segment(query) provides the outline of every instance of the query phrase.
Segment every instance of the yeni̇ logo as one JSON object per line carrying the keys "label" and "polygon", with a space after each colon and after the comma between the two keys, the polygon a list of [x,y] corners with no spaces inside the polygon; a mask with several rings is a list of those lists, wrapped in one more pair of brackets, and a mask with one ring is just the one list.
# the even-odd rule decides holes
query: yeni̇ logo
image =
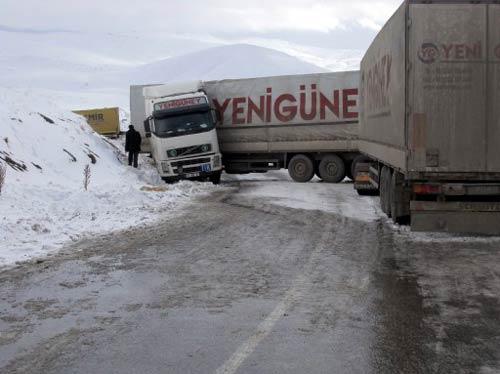
{"label": "yeni\u0307 logo", "polygon": [[438,58],[439,56],[439,50],[437,46],[435,44],[431,43],[423,43],[419,51],[418,52],[418,57],[423,63],[428,64],[434,63]]}

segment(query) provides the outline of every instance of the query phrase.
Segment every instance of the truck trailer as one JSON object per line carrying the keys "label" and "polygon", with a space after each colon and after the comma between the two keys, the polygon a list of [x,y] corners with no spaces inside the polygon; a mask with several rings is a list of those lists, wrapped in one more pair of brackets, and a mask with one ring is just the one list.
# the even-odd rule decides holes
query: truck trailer
{"label": "truck trailer", "polygon": [[418,231],[441,231],[495,234],[500,233],[500,4],[496,1],[428,1],[410,0],[404,2],[379,33],[367,51],[361,63],[359,150],[370,159],[370,163],[360,165],[354,187],[362,194],[379,191],[382,210],[396,222],[411,222],[412,229]]}
{"label": "truck trailer", "polygon": [[[358,136],[358,91],[360,76],[358,72],[329,73],[200,82],[200,88],[208,97],[211,107],[217,115],[217,135],[225,171],[236,174],[265,172],[269,170],[288,169],[290,175],[296,182],[306,182],[312,179],[315,174],[326,182],[339,182],[347,176],[352,177],[355,163],[359,161],[357,140]],[[133,108],[144,108],[140,102],[144,100],[141,90],[149,90],[143,86],[131,86],[131,114],[133,119],[137,117],[135,125],[140,127],[145,115],[141,109],[139,114],[135,113]],[[158,163],[164,161],[164,152],[155,153],[153,148],[151,151]],[[149,136],[147,130],[141,129],[145,136]],[[164,87],[176,86],[168,84]]]}
{"label": "truck trailer", "polygon": [[352,176],[351,167],[355,158],[359,155],[357,151],[358,123],[358,107],[359,71],[267,77],[206,82],[205,89],[219,116],[217,129],[226,173],[237,173],[262,172],[274,169],[288,169],[291,178],[297,182],[308,182],[316,175],[326,182],[336,183],[342,181],[346,176]]}
{"label": "truck trailer", "polygon": [[92,128],[93,130],[102,135],[110,137],[115,137],[119,136],[120,132],[120,123],[119,108],[115,107],[116,108],[102,108],[96,109],[78,110],[72,111],[76,114],[84,116],[86,118],[87,122]]}

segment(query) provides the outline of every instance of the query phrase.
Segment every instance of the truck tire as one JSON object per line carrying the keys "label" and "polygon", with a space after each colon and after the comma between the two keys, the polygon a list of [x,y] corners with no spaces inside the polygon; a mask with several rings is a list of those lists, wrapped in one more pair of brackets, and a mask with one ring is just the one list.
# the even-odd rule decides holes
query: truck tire
{"label": "truck tire", "polygon": [[369,158],[363,155],[357,155],[359,156],[355,157],[351,164],[350,168],[351,174],[350,178],[354,180],[356,176],[356,165],[359,163],[367,163],[371,161]]}
{"label": "truck tire", "polygon": [[[363,188],[365,186],[357,184],[355,180],[354,181],[354,186],[359,196],[374,196],[379,195],[379,189],[376,189],[372,186],[367,187]],[[372,164],[369,162],[358,162],[356,165],[356,169],[354,174],[356,175],[360,173],[368,174],[370,170],[370,168]]]}
{"label": "truck tire", "polygon": [[163,177],[162,180],[167,184],[172,184],[178,182],[178,179],[174,178]]}
{"label": "truck tire", "polygon": [[291,178],[295,181],[300,183],[304,183],[309,181],[313,178],[314,174],[314,165],[313,160],[309,157],[303,154],[299,154],[294,156],[290,161],[288,167],[288,171]]}
{"label": "truck tire", "polygon": [[322,179],[319,172],[319,161],[314,161],[314,174],[320,179]]}
{"label": "truck tire", "polygon": [[359,196],[374,196],[378,195],[377,191],[375,190],[369,190],[357,189],[356,191]]}
{"label": "truck tire", "polygon": [[383,168],[380,171],[379,186],[380,196],[379,194],[380,207],[383,213],[387,214],[387,208],[385,200],[386,198],[385,183],[385,167],[381,167]]}
{"label": "truck tire", "polygon": [[213,173],[209,178],[210,182],[211,182],[215,185],[216,185],[220,184],[221,176],[222,172],[220,171]]}
{"label": "truck tire", "polygon": [[391,176],[391,169],[386,166],[383,166],[381,171],[380,184],[380,202],[382,211],[389,217],[391,217]]}
{"label": "truck tire", "polygon": [[410,219],[410,201],[411,197],[409,192],[405,189],[404,182],[404,177],[400,172],[394,171],[391,176],[390,193],[390,210],[393,222],[400,224],[405,224],[409,223]]}
{"label": "truck tire", "polygon": [[324,156],[320,162],[319,167],[319,173],[322,180],[329,183],[339,183],[345,178],[346,174],[344,161],[338,156],[334,154],[330,154]]}
{"label": "truck tire", "polygon": [[353,181],[354,181],[354,175],[353,171],[352,166],[353,161],[345,161],[345,165],[346,177]]}

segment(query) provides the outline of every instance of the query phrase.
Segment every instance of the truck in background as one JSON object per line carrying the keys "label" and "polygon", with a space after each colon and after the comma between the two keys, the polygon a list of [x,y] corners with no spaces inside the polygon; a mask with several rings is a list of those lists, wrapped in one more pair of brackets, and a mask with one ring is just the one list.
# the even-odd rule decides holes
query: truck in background
{"label": "truck in background", "polygon": [[205,82],[204,87],[216,110],[219,115],[218,134],[225,170],[229,173],[250,173],[287,168],[292,179],[298,182],[308,182],[316,175],[326,182],[336,183],[341,181],[347,176],[351,177],[353,161],[359,156],[357,143],[358,133],[358,103],[359,71],[268,77]]}
{"label": "truck in background", "polygon": [[[360,160],[358,150],[358,90],[360,77],[359,72],[330,73],[229,80],[202,82],[199,88],[205,92],[212,107],[218,115],[217,134],[225,170],[229,173],[256,173],[286,168],[293,179],[298,182],[306,182],[312,179],[315,174],[326,182],[340,182],[347,176],[352,177],[353,166]],[[143,99],[140,89],[146,92],[164,87],[176,92],[175,84],[149,88],[138,86],[131,86],[131,112],[133,124],[139,127],[147,138],[148,133],[138,118],[145,118],[139,102]],[[161,161],[160,154],[151,148],[156,161]]]}
{"label": "truck in background", "polygon": [[208,179],[215,184],[219,184],[222,170],[221,156],[216,131],[216,117],[210,106],[208,97],[203,90],[200,82],[187,82],[183,84],[142,87],[142,100],[144,101],[145,115],[143,119],[143,126],[139,126],[139,130],[144,133],[150,144],[151,153],[161,177],[169,183],[181,179]]}
{"label": "truck in background", "polygon": [[370,158],[371,162],[360,165],[356,176],[355,187],[361,194],[379,191],[382,210],[396,222],[411,222],[412,229],[418,231],[441,231],[498,234],[500,227],[500,5],[491,1],[423,1],[411,0],[405,2],[382,29],[366,53],[361,64],[361,80],[360,151]]}
{"label": "truck in background", "polygon": [[99,133],[99,134],[111,137],[115,137],[119,136],[120,132],[120,127],[119,108],[101,108],[99,109],[78,110],[72,111],[77,114],[84,116],[89,124],[95,132]]}

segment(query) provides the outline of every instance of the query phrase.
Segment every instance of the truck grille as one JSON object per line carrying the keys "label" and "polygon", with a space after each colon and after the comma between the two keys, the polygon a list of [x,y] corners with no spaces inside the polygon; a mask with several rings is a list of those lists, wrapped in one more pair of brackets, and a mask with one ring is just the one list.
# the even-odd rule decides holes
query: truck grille
{"label": "truck grille", "polygon": [[[196,166],[194,167],[186,167],[182,169],[182,174],[193,173],[202,171],[200,170],[200,166]],[[177,168],[176,170],[175,168],[174,173],[176,174],[180,174]]]}
{"label": "truck grille", "polygon": [[[201,145],[179,148],[174,149],[177,158],[178,157],[186,156],[190,155],[209,152],[213,149],[211,144],[201,144]],[[202,151],[202,147],[206,147],[206,149]],[[166,154],[170,154],[171,150]]]}
{"label": "truck grille", "polygon": [[190,159],[186,160],[182,160],[174,162],[171,163],[174,173],[179,174],[179,167],[182,167],[182,173],[189,173],[198,172],[202,170],[200,168],[201,164],[206,164],[211,162],[211,158],[210,157],[206,157],[204,158]]}
{"label": "truck grille", "polygon": [[199,164],[210,163],[211,160],[210,157],[204,157],[206,158],[201,158],[185,160],[182,160],[174,162],[171,163],[172,167],[176,168],[180,166],[184,166],[193,165]]}

